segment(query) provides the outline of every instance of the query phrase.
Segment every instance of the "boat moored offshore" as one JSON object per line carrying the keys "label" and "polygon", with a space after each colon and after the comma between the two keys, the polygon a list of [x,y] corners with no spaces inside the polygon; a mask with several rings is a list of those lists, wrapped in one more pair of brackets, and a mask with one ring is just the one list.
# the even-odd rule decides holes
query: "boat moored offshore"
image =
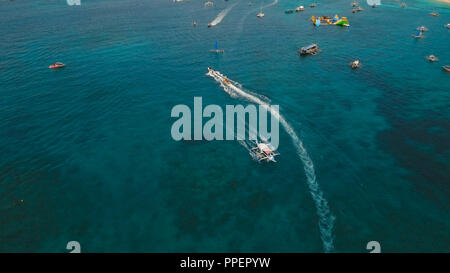
{"label": "boat moored offshore", "polygon": [[319,52],[319,48],[317,44],[313,44],[303,47],[299,50],[297,51],[301,54],[299,55],[314,55],[318,53]]}

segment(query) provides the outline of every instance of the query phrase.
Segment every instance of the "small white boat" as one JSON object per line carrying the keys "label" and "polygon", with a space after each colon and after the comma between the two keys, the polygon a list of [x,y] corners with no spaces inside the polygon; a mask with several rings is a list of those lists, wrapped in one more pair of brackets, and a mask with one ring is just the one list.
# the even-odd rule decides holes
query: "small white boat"
{"label": "small white boat", "polygon": [[417,29],[418,31],[425,32],[429,30],[427,27],[423,26],[419,26]]}
{"label": "small white boat", "polygon": [[436,62],[440,60],[434,55],[432,54],[428,56],[426,56],[426,59],[431,62]]}
{"label": "small white boat", "polygon": [[431,12],[430,15],[436,17],[440,16],[439,13],[435,12]]}
{"label": "small white boat", "polygon": [[296,12],[300,12],[305,10],[304,6],[300,6],[295,9]]}
{"label": "small white boat", "polygon": [[359,3],[355,1],[355,2],[352,3],[352,7],[358,7],[359,5]]}
{"label": "small white boat", "polygon": [[446,65],[442,67],[444,71],[449,72],[450,72],[450,65]]}
{"label": "small white boat", "polygon": [[354,60],[354,61],[350,63],[350,65],[352,69],[356,69],[361,67],[361,62],[358,60]]}
{"label": "small white boat", "polygon": [[444,26],[449,29],[450,29],[450,23],[449,23]]}
{"label": "small white boat", "polygon": [[215,4],[211,1],[206,1],[208,2],[205,2],[204,6],[209,7],[213,6]]}

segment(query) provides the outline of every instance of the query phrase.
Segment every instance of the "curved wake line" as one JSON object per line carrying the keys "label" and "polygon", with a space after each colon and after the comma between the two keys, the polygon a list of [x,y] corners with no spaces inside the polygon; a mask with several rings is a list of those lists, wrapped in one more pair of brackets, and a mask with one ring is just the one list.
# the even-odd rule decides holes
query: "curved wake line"
{"label": "curved wake line", "polygon": [[280,1],[278,0],[274,0],[274,2],[268,4],[262,7],[263,8],[267,8],[275,5]]}
{"label": "curved wake line", "polygon": [[213,26],[214,26],[220,23],[226,16],[233,7],[237,5],[237,3],[235,3],[235,4],[227,8],[220,12],[216,18],[209,24]]}
{"label": "curved wake line", "polygon": [[299,157],[303,163],[309,189],[317,210],[317,214],[319,217],[319,227],[322,241],[325,252],[331,252],[334,248],[334,244],[333,229],[335,217],[330,211],[327,200],[324,197],[316,178],[314,167],[314,165],[307,151],[304,147],[302,142],[297,135],[294,130],[281,114],[270,106],[269,104],[239,88],[234,85],[224,85],[223,80],[224,76],[216,72],[210,72],[208,75],[214,78],[229,95],[237,95],[252,102],[260,105],[270,112],[273,116],[279,120],[287,133],[291,136],[293,144],[295,145]]}

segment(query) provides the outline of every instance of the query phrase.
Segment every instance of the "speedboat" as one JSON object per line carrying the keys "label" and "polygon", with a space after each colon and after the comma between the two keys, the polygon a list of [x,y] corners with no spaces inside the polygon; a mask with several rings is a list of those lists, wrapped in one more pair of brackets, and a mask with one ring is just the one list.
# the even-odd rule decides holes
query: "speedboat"
{"label": "speedboat", "polygon": [[350,63],[350,65],[352,69],[356,69],[361,67],[361,62],[358,60],[354,60],[354,61]]}
{"label": "speedboat", "polygon": [[432,54],[428,56],[426,56],[426,59],[431,62],[436,62],[440,60],[434,55]]}
{"label": "speedboat", "polygon": [[60,62],[55,62],[55,63],[49,66],[49,68],[54,69],[62,68],[65,67],[65,64]]}
{"label": "speedboat", "polygon": [[446,72],[450,72],[450,65],[446,65],[442,67],[444,71],[445,70]]}
{"label": "speedboat", "polygon": [[312,44],[305,47],[303,47],[298,51],[300,54],[301,55],[309,55],[307,54],[313,55],[317,54],[317,53],[319,50],[319,48],[317,44]]}
{"label": "speedboat", "polygon": [[275,157],[276,156],[280,154],[276,153],[274,148],[269,144],[268,143],[255,141],[254,145],[255,145],[252,149],[251,147],[251,152],[259,162],[263,161],[270,162],[276,162]]}
{"label": "speedboat", "polygon": [[210,22],[208,25],[208,29],[209,28],[213,26]]}

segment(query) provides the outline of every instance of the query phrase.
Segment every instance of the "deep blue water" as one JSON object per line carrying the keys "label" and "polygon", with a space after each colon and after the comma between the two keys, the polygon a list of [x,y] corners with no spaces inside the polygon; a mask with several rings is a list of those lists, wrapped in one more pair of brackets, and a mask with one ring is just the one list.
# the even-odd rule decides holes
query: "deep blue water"
{"label": "deep blue water", "polygon": [[[352,15],[349,0],[321,0],[316,8],[297,14],[285,15],[284,10],[312,2],[279,0],[278,4],[264,8],[265,18],[255,18],[263,0],[254,0],[251,7],[243,0],[216,1],[215,7],[206,8],[200,0],[178,3],[167,0],[115,0],[81,1],[81,6],[68,6],[64,0],[42,1],[0,1],[0,252],[66,252],[67,241],[80,241],[83,252],[323,252],[316,206],[310,193],[303,165],[288,134],[281,128],[278,164],[257,164],[237,141],[174,141],[169,133],[174,119],[170,117],[171,108],[178,104],[193,105],[193,96],[201,96],[204,104],[248,104],[246,100],[232,98],[213,80],[205,76],[207,66],[212,66],[251,91],[269,97],[299,136],[314,165],[317,181],[335,219],[332,231],[335,252],[366,252],[367,241],[379,240],[383,252],[450,252],[450,247],[450,92],[450,74],[443,71],[440,66],[450,63],[450,30],[443,27],[450,22],[450,6],[426,1],[408,1],[408,8],[399,8],[399,2],[385,1],[375,10],[364,4],[365,11]],[[313,27],[309,19],[313,15],[335,15],[348,16],[351,25],[348,29],[329,26]],[[314,41],[323,49],[319,55],[300,58],[295,50]],[[205,27],[222,10],[237,3],[220,24],[212,28]],[[428,26],[425,39],[416,40],[411,37],[418,25]],[[347,63],[356,58],[362,59],[363,67],[352,72]],[[216,39],[226,51],[221,56],[210,53]],[[64,69],[53,71],[46,67],[57,60],[68,64]],[[434,53],[441,61],[429,64],[423,57]],[[442,16],[430,17],[430,11],[438,11]],[[192,28],[193,19],[200,24]]]}

